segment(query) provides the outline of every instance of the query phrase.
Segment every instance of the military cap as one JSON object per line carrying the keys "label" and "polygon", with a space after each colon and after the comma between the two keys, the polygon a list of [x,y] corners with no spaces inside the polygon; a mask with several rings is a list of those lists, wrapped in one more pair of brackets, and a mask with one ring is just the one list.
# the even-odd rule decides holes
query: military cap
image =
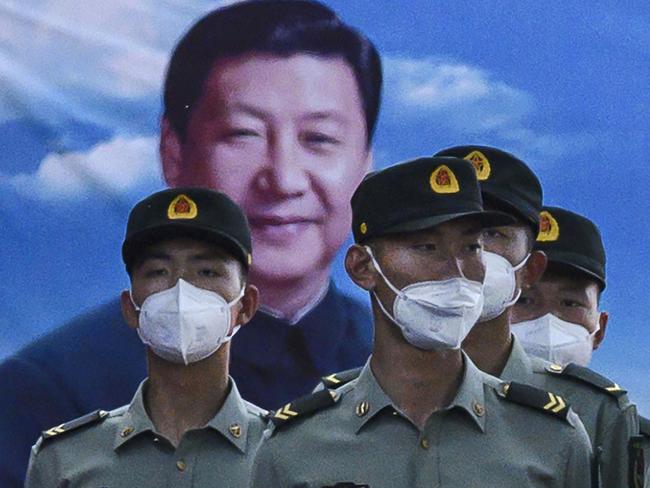
{"label": "military cap", "polygon": [[468,145],[451,147],[440,151],[434,156],[451,156],[465,159],[471,162],[476,170],[481,189],[485,202],[494,205],[498,208],[508,212],[513,212],[530,224],[536,234],[539,229],[539,215],[542,205],[542,190],[541,185],[537,177],[525,163],[510,153],[489,146]]}
{"label": "military cap", "polygon": [[606,257],[602,239],[599,230],[593,222],[583,216],[561,208],[551,206],[542,208],[540,229],[535,245],[535,249],[543,251],[547,256],[550,263],[557,263],[571,267],[596,279],[602,290],[606,285],[606,277],[605,273]]}
{"label": "military cap", "polygon": [[122,248],[122,257],[128,269],[143,247],[157,240],[171,237],[182,236],[194,237],[213,242],[223,247],[242,263],[247,269],[250,265],[252,248],[249,224],[241,208],[223,193],[203,188],[191,188],[187,187],[164,190],[153,194],[136,204],[129,215],[124,242]]}
{"label": "military cap", "polygon": [[459,217],[470,216],[477,216],[485,226],[505,225],[513,223],[513,219],[505,213],[484,211],[476,173],[470,163],[461,159],[444,157],[424,157],[395,165],[367,175],[356,190],[351,201],[353,216],[353,233],[356,242],[363,242],[371,238],[387,234],[422,230]]}

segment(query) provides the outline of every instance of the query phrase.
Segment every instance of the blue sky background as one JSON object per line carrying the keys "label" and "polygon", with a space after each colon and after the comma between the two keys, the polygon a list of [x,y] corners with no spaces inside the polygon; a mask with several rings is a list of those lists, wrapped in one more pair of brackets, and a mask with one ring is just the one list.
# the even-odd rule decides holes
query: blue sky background
{"label": "blue sky background", "polygon": [[[648,358],[649,223],[650,87],[650,7],[647,1],[609,2],[555,1],[401,1],[373,0],[334,0],[326,2],[375,41],[384,58],[385,93],[375,144],[376,165],[382,166],[458,143],[486,143],[512,151],[530,164],[544,185],[546,203],[571,208],[592,218],[601,227],[608,253],[608,285],[602,304],[611,314],[607,340],[594,357],[593,367],[626,386],[645,414],[650,414],[650,388]],[[193,20],[219,3],[199,1],[116,0],[111,2],[60,0],[0,0],[0,225],[4,250],[0,263],[0,356],[6,355],[35,336],[116,295],[127,283],[119,252],[128,210],[138,199],[163,186],[158,171],[157,140],[161,80],[170,49]],[[352,293],[357,293],[339,270],[334,277]],[[342,270],[340,257],[334,269]]]}

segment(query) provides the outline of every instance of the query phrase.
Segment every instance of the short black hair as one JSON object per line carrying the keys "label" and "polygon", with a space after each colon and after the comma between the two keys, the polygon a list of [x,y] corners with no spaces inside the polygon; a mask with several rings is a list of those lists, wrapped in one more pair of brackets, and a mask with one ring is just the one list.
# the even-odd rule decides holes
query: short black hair
{"label": "short black hair", "polygon": [[286,57],[299,53],[308,53],[318,56],[343,58],[353,69],[361,97],[365,114],[368,145],[374,132],[380,104],[382,77],[380,57],[374,45],[361,33],[341,21],[333,10],[318,2],[311,0],[249,0],[217,9],[200,19],[181,39],[174,50],[168,67],[164,88],[164,114],[179,137],[184,138],[193,107],[202,94],[204,84],[214,65],[220,58],[229,58],[255,52]]}

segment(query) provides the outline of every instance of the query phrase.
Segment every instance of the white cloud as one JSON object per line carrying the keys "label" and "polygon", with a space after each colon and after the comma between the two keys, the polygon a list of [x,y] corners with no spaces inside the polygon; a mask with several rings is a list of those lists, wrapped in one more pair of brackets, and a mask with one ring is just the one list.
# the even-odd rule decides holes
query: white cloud
{"label": "white cloud", "polygon": [[100,143],[86,152],[73,152],[61,154],[50,154],[43,159],[36,172],[2,177],[0,181],[9,186],[25,197],[51,201],[73,201],[98,193],[118,196],[135,192],[142,188],[160,187],[162,183],[158,154],[157,137],[144,137],[129,139],[118,137],[109,141]]}
{"label": "white cloud", "polygon": [[[0,94],[0,121],[51,111],[46,116],[66,117],[66,105],[72,110],[79,105],[79,97],[84,92],[87,104],[97,103],[105,96],[127,99],[148,96],[159,96],[165,69],[172,47],[189,26],[201,15],[225,2],[211,2],[200,0],[163,6],[155,0],[87,0],[81,3],[77,0],[5,0],[0,7],[0,68],[4,74]],[[14,100],[21,100],[23,104],[17,105]]]}
{"label": "white cloud", "polygon": [[584,146],[591,142],[581,134],[565,135],[546,133],[533,128],[537,102],[534,97],[525,91],[500,80],[490,71],[464,63],[434,58],[415,59],[389,56],[385,58],[386,105],[383,117],[391,119],[389,123],[405,119],[418,122],[422,128],[423,137],[427,137],[441,128],[464,139],[487,139],[489,144],[505,144],[511,150],[521,155],[546,160],[559,159],[577,145]]}
{"label": "white cloud", "polygon": [[437,114],[459,129],[469,132],[480,132],[497,129],[518,123],[529,113],[533,104],[532,98],[524,91],[497,80],[487,71],[465,64],[431,58],[413,59],[394,57],[387,57],[385,61],[386,85],[388,96],[388,105],[409,116],[416,114],[429,116]]}

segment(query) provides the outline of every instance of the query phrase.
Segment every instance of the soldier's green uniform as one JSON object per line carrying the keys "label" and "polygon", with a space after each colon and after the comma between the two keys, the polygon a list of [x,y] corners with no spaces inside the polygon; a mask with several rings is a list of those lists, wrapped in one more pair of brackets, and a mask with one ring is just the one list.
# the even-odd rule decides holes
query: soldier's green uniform
{"label": "soldier's green uniform", "polygon": [[[180,440],[165,438],[156,428],[149,414],[153,405],[146,405],[148,389],[157,386],[145,379],[138,388],[130,404],[109,412],[97,411],[70,422],[53,427],[44,432],[32,449],[26,480],[26,488],[125,487],[151,488],[172,487],[247,487],[254,453],[267,423],[267,412],[243,400],[233,379],[227,376],[227,354],[215,356],[218,349],[225,343],[222,336],[216,348],[195,361],[212,361],[207,368],[186,369],[188,382],[198,378],[197,383],[215,389],[222,379],[226,390],[214,390],[224,397],[223,404],[210,403],[208,408],[217,412],[204,426],[184,432]],[[147,246],[169,239],[190,237],[212,244],[239,261],[245,271],[250,267],[252,250],[249,226],[243,211],[223,193],[201,188],[177,188],[158,192],[139,202],[131,211],[122,250],[127,270],[132,270],[147,251]],[[160,268],[165,276],[177,272],[183,278],[193,267],[164,254],[155,258],[170,263],[167,267],[160,265],[153,266],[155,278]],[[176,373],[194,361],[183,362],[158,356],[157,361],[166,362],[165,367],[149,373],[164,385],[170,367]],[[162,312],[181,322],[189,318],[168,305]],[[202,322],[197,333],[192,328],[190,338],[196,343],[198,334],[213,335]],[[130,272],[131,286],[151,283]],[[144,342],[151,348],[150,369],[160,363],[151,360],[158,353],[151,342]],[[214,266],[214,260],[199,255],[200,267]],[[209,319],[218,321],[221,317],[206,306],[200,313],[210,312]],[[176,343],[161,345],[173,350]],[[171,335],[175,330],[162,328]],[[196,254],[191,254],[191,260],[197,260]],[[198,249],[213,249],[205,246]]]}
{"label": "soldier's green uniform", "polygon": [[565,367],[550,363],[542,359],[527,355],[515,337],[513,337],[513,345],[509,359],[500,377],[506,381],[520,381],[562,395],[581,419],[589,435],[599,467],[601,481],[603,487],[627,487],[629,465],[628,450],[629,439],[638,432],[638,423],[636,407],[629,401],[626,391],[615,383],[586,368],[571,364]]}
{"label": "soldier's green uniform", "polygon": [[630,461],[630,486],[633,488],[650,488],[650,467],[649,463],[650,457],[650,419],[640,416],[639,417],[640,430],[638,435],[631,438],[629,451]]}
{"label": "soldier's green uniform", "polygon": [[138,390],[130,404],[110,412],[95,412],[79,422],[72,422],[47,430],[33,448],[26,480],[26,488],[64,487],[71,488],[86,486],[101,487],[246,487],[249,480],[254,451],[262,435],[266,422],[266,412],[242,399],[234,383],[230,381],[230,390],[221,409],[204,428],[187,432],[176,449],[157,432],[144,407],[143,390],[146,386],[146,380]]}
{"label": "soldier's green uniform", "polygon": [[[282,407],[272,415],[273,426],[265,433],[253,466],[252,487],[343,487],[362,486],[400,488],[443,486],[554,487],[591,487],[591,451],[587,434],[579,419],[561,397],[523,384],[503,382],[482,372],[463,354],[463,375],[454,399],[448,406],[431,414],[422,428],[408,418],[402,409],[381,388],[368,362],[357,379],[345,383],[353,374],[324,378],[332,384],[345,384],[336,390],[324,389]],[[386,169],[366,178],[353,197],[353,222],[356,241],[362,243],[398,227],[396,232],[414,231],[410,224],[417,221],[421,229],[439,225],[446,216],[473,215],[481,219],[482,206],[475,173],[467,162],[454,158],[424,158]]]}
{"label": "soldier's green uniform", "polygon": [[[439,152],[436,156],[451,156],[463,158],[472,162],[478,174],[484,199],[496,207],[518,217],[520,223],[530,225],[534,231],[539,233],[534,249],[544,251],[550,261],[570,265],[580,273],[586,273],[605,286],[605,255],[600,236],[594,225],[574,220],[563,225],[562,219],[568,218],[567,212],[558,212],[557,219],[549,218],[549,213],[559,209],[552,207],[543,212],[540,226],[540,213],[542,209],[542,189],[537,177],[522,161],[510,154],[495,148],[474,145],[453,147]],[[638,432],[636,408],[629,400],[625,391],[613,382],[586,368],[573,365],[569,368],[559,368],[544,361],[527,357],[520,343],[515,340],[506,365],[500,376],[503,380],[521,381],[564,396],[583,422],[588,432],[599,467],[602,486],[609,488],[627,488],[629,484],[629,466],[628,445],[630,437]]]}
{"label": "soldier's green uniform", "polygon": [[[507,384],[482,372],[465,356],[464,379],[453,402],[445,409],[432,414],[422,432],[409,420],[382,390],[367,364],[359,377],[336,390],[322,390],[314,395],[321,395],[322,403],[315,407],[307,400],[294,402],[275,412],[273,427],[266,432],[253,468],[252,487],[288,487],[362,486],[399,488],[434,487],[590,487],[590,451],[588,437],[578,418],[559,396],[551,397],[537,389],[535,394],[525,390],[522,398],[507,398],[511,392],[521,393],[514,384],[506,392]],[[327,391],[335,392],[336,397],[328,402]],[[308,416],[310,408],[321,408]]]}

